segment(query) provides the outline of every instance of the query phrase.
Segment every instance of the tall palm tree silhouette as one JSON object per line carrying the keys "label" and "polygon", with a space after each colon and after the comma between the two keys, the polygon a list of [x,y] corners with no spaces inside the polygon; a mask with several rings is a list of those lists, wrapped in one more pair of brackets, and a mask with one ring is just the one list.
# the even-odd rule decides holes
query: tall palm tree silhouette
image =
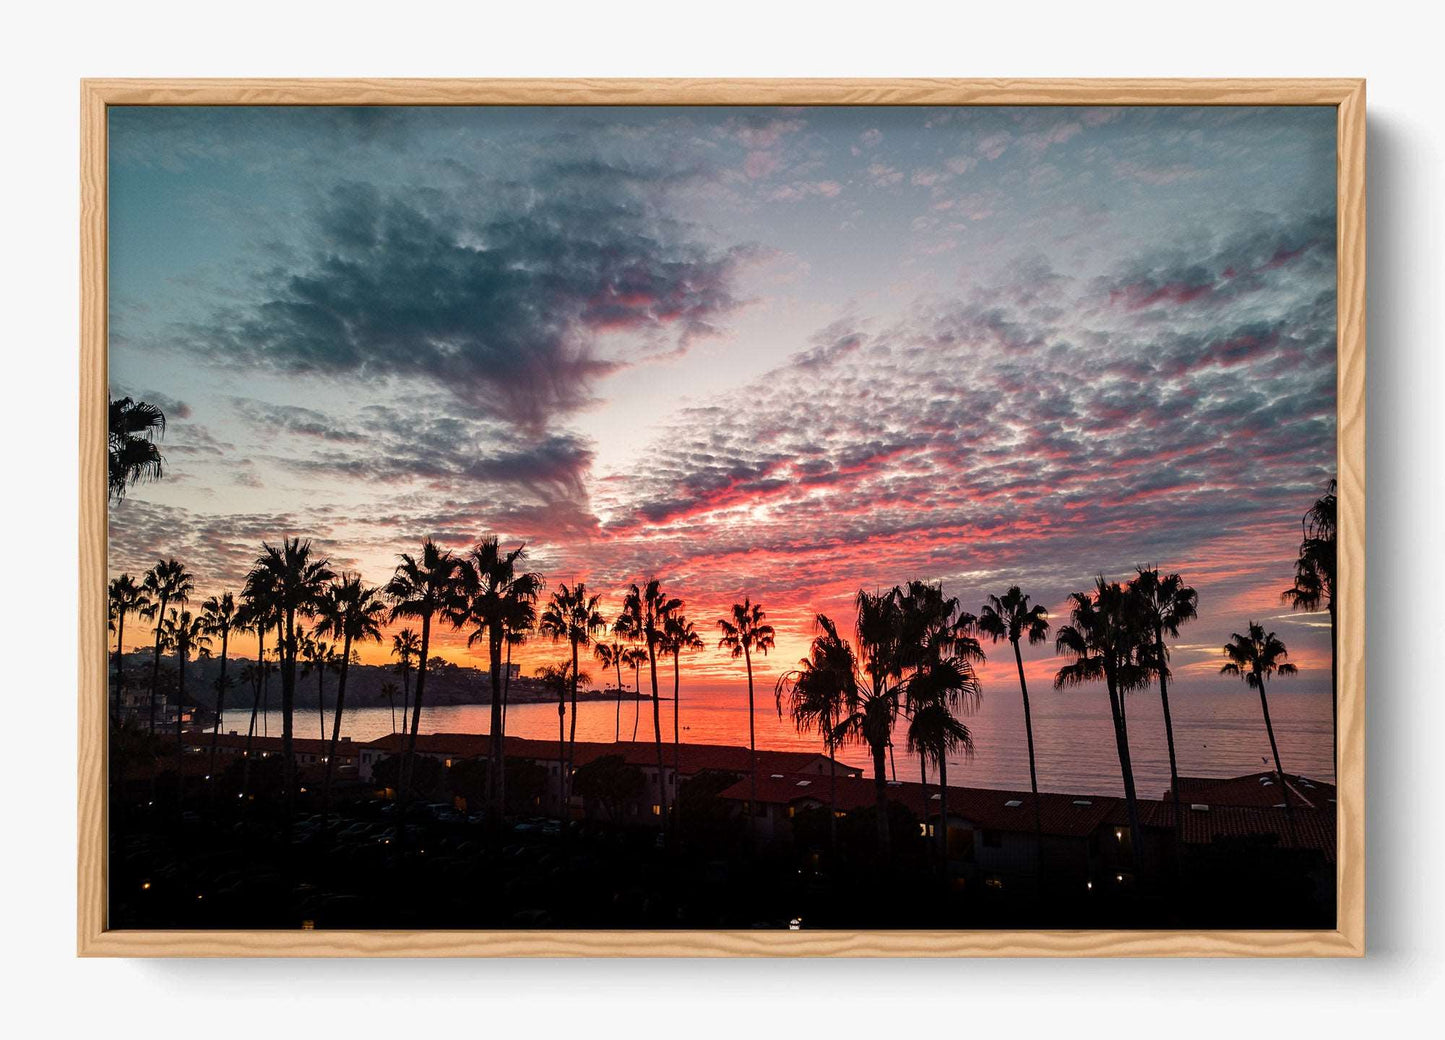
{"label": "tall palm tree silhouette", "polygon": [[491,804],[493,833],[498,835],[504,809],[503,778],[505,773],[502,710],[502,661],[503,651],[522,607],[534,605],[543,588],[541,575],[519,569],[527,557],[524,544],[508,551],[501,550],[497,538],[491,535],[478,543],[461,563],[459,570],[459,599],[449,613],[449,619],[458,627],[471,626],[467,645],[485,641],[488,649],[491,692],[490,756],[488,763],[488,791]]}
{"label": "tall palm tree silhouette", "polygon": [[538,624],[539,631],[556,642],[566,642],[570,645],[571,661],[567,674],[571,685],[571,712],[570,731],[566,758],[561,767],[562,804],[565,812],[570,803],[567,791],[570,772],[575,766],[575,750],[577,715],[577,691],[579,675],[579,648],[591,645],[594,636],[605,628],[605,620],[597,608],[601,595],[589,595],[585,583],[579,582],[571,586],[564,582],[551,595]]}
{"label": "tall palm tree silhouette", "polygon": [[855,642],[858,664],[857,696],[837,728],[840,743],[850,741],[864,744],[869,750],[873,765],[879,858],[886,862],[890,853],[891,840],[888,813],[886,758],[891,742],[893,724],[898,711],[901,690],[904,625],[900,588],[871,593],[860,589],[855,598]]}
{"label": "tall palm tree silhouette", "polygon": [[1143,845],[1123,702],[1126,693],[1147,684],[1150,673],[1146,665],[1151,637],[1145,628],[1135,600],[1117,583],[1109,583],[1100,575],[1092,593],[1076,592],[1070,595],[1070,624],[1059,629],[1056,636],[1056,652],[1074,657],[1074,662],[1058,670],[1054,681],[1055,689],[1103,680],[1107,690],[1114,729],[1117,754],[1125,791],[1132,852],[1136,865],[1142,862]]}
{"label": "tall palm tree silhouette", "polygon": [[615,639],[609,642],[595,642],[592,654],[604,669],[611,668],[615,670],[617,686],[616,695],[615,726],[614,741],[620,740],[620,717],[622,698],[621,668],[626,647]]}
{"label": "tall palm tree silhouette", "polygon": [[922,702],[913,710],[907,734],[907,742],[910,751],[930,759],[936,764],[939,773],[940,811],[937,833],[940,856],[947,871],[948,845],[947,841],[948,813],[947,758],[961,747],[969,757],[973,752],[973,738],[967,726],[956,717],[943,698],[935,696]]}
{"label": "tall palm tree silhouette", "polygon": [[339,675],[331,736],[327,751],[323,790],[323,803],[329,811],[331,784],[344,711],[349,668],[354,651],[354,644],[381,640],[381,629],[387,609],[378,587],[363,585],[359,574],[343,572],[338,579],[331,582],[318,599],[316,633],[341,640],[342,648],[339,657]]}
{"label": "tall palm tree silhouette", "polygon": [[227,592],[209,597],[202,604],[201,621],[205,634],[220,638],[220,672],[216,682],[216,692],[215,717],[209,762],[208,774],[212,779],[214,789],[219,732],[225,707],[225,701],[230,682],[227,674],[229,639],[231,632],[239,627],[240,616],[233,594]]}
{"label": "tall palm tree silhouette", "polygon": [[287,808],[287,825],[289,829],[296,795],[296,771],[294,749],[294,715],[298,652],[298,619],[312,616],[324,585],[334,576],[326,559],[313,559],[311,541],[286,537],[280,545],[264,543],[252,571],[263,573],[274,594],[281,637],[279,648],[281,652],[280,667],[282,687],[282,736]]}
{"label": "tall palm tree silhouette", "polygon": [[445,616],[458,607],[460,600],[458,573],[460,561],[429,538],[424,541],[419,555],[401,554],[392,577],[384,588],[384,594],[391,601],[390,622],[405,616],[421,622],[421,634],[416,651],[418,658],[417,678],[410,725],[403,716],[404,739],[397,789],[399,835],[405,833],[400,821],[406,807],[416,742],[424,696],[432,622],[439,613]]}
{"label": "tall palm tree silhouette", "polygon": [[397,633],[393,635],[391,655],[399,659],[395,669],[402,678],[403,705],[402,710],[402,731],[404,735],[407,731],[407,723],[410,695],[410,675],[413,662],[421,651],[420,638],[415,631],[408,627],[404,627]]}
{"label": "tall palm tree silhouette", "polygon": [[990,595],[980,611],[977,622],[977,629],[995,642],[1007,640],[1013,649],[1023,705],[1038,860],[1042,869],[1043,843],[1034,736],[1032,728],[1031,709],[1021,653],[1021,641],[1025,639],[1032,645],[1046,641],[1049,629],[1048,612],[1042,605],[1031,604],[1030,598],[1016,585],[1010,587],[1002,597]]}
{"label": "tall palm tree silhouette", "polygon": [[822,737],[829,760],[829,826],[830,846],[836,848],[837,787],[836,782],[836,754],[840,723],[858,702],[857,663],[850,645],[839,634],[833,620],[819,613],[815,618],[816,632],[807,657],[800,660],[798,668],[782,673],[775,686],[775,699],[779,717],[788,717],[799,734],[815,729]]}
{"label": "tall palm tree silhouette", "polygon": [[654,736],[657,774],[659,827],[665,829],[669,813],[664,767],[657,673],[657,653],[665,643],[665,626],[667,617],[681,609],[683,601],[664,592],[658,579],[652,578],[641,588],[634,583],[624,598],[622,614],[628,618],[627,627],[643,643],[650,671]]}
{"label": "tall palm tree silhouette", "polygon": [[[941,585],[914,580],[901,588],[901,604],[905,624],[899,664],[907,671],[903,689],[905,709],[911,720],[914,715],[936,703],[941,703],[947,713],[973,712],[981,696],[981,686],[972,665],[985,659],[983,651],[974,634],[978,620],[971,614],[961,611],[957,598],[945,596]],[[920,756],[921,781],[927,787],[927,762],[934,757],[934,748],[926,744],[914,749]]]}
{"label": "tall palm tree silhouette", "polygon": [[380,690],[381,697],[386,700],[390,708],[391,720],[391,730],[392,734],[396,734],[396,716],[395,695],[399,690],[395,683],[388,680],[382,683]]}
{"label": "tall palm tree silhouette", "polygon": [[161,408],[123,396],[109,401],[108,470],[109,497],[118,502],[123,500],[128,489],[143,481],[157,481],[163,476],[164,460],[155,441],[164,435],[166,420]]}
{"label": "tall palm tree silhouette", "polygon": [[638,646],[629,646],[624,649],[621,659],[622,664],[632,667],[634,671],[634,725],[631,738],[634,742],[637,738],[637,733],[640,720],[640,667],[648,661],[648,654],[645,648]]}
{"label": "tall palm tree silhouette", "polygon": [[1337,560],[1337,481],[1332,479],[1327,483],[1325,494],[1315,501],[1302,519],[1302,539],[1296,564],[1294,583],[1282,593],[1282,599],[1295,610],[1316,611],[1323,605],[1328,611],[1331,633],[1331,684],[1333,759],[1338,761],[1338,687],[1337,664],[1337,622],[1334,596]]}
{"label": "tall palm tree silhouette", "polygon": [[1129,583],[1128,591],[1136,600],[1146,632],[1151,638],[1149,667],[1158,677],[1169,760],[1176,828],[1182,826],[1181,799],[1175,744],[1168,696],[1169,652],[1164,636],[1177,637],[1181,625],[1197,617],[1198,596],[1193,588],[1184,584],[1182,577],[1175,572],[1161,577],[1156,567],[1137,567],[1137,577]]}
{"label": "tall palm tree silhouette", "polygon": [[729,650],[734,659],[741,657],[745,660],[747,674],[750,763],[750,788],[749,811],[750,829],[756,812],[757,790],[757,770],[754,689],[752,655],[755,651],[765,655],[775,646],[775,635],[773,627],[765,622],[765,611],[746,596],[742,603],[734,603],[729,616],[716,621],[721,634],[718,647]]}
{"label": "tall palm tree silhouette", "polygon": [[183,716],[186,699],[186,680],[187,664],[193,652],[200,656],[209,656],[209,639],[202,619],[183,609],[172,608],[163,624],[163,642],[176,655],[178,672],[177,700],[174,727],[178,806],[184,796],[184,770]]}
{"label": "tall palm tree silhouette", "polygon": [[185,605],[195,588],[193,575],[179,562],[172,558],[160,561],[144,576],[143,587],[149,602],[142,610],[142,616],[155,621],[155,639],[150,694],[148,728],[151,733],[155,733],[156,723],[157,689],[163,637],[162,629],[167,616],[167,608],[174,604]]}
{"label": "tall palm tree silhouette", "polygon": [[147,590],[129,574],[121,574],[110,581],[108,588],[108,604],[110,615],[114,619],[116,635],[115,673],[113,700],[113,723],[119,725],[122,713],[122,702],[125,682],[123,644],[125,620],[129,614],[139,614],[149,607],[150,599]]}
{"label": "tall palm tree silhouette", "polygon": [[[702,649],[705,645],[692,622],[679,608],[667,615],[664,622],[664,650],[672,656],[672,666],[674,680],[673,701],[673,774],[680,794],[681,780],[680,757],[680,657],[683,652],[691,652]],[[677,816],[679,801],[674,799],[674,815]]]}
{"label": "tall palm tree silhouette", "polygon": [[1266,632],[1261,624],[1250,620],[1245,634],[1233,633],[1230,642],[1222,648],[1227,661],[1220,669],[1221,674],[1233,675],[1241,678],[1249,688],[1258,690],[1269,742],[1276,769],[1276,775],[1293,841],[1298,844],[1293,811],[1289,795],[1289,786],[1282,767],[1267,700],[1266,681],[1274,675],[1284,676],[1297,674],[1297,667],[1288,661],[1287,647],[1273,632]]}
{"label": "tall palm tree silhouette", "polygon": [[249,793],[249,781],[254,737],[257,729],[258,714],[266,703],[271,665],[266,656],[266,632],[274,625],[278,610],[273,578],[269,573],[253,570],[247,577],[243,586],[241,605],[238,609],[237,628],[255,631],[257,639],[257,659],[250,675],[253,691],[253,704],[249,722],[243,762],[242,799]]}
{"label": "tall palm tree silhouette", "polygon": [[319,738],[324,743],[326,736],[324,705],[324,677],[328,671],[338,676],[341,669],[335,646],[322,638],[319,630],[311,633],[298,631],[298,652],[304,663],[301,673],[303,678],[314,673],[317,677]]}

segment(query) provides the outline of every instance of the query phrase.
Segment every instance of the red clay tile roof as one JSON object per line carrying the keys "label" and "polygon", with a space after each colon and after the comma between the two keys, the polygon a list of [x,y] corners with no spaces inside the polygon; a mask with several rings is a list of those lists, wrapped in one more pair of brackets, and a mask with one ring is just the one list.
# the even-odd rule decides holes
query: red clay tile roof
{"label": "red clay tile roof", "polygon": [[[682,774],[688,776],[707,770],[746,773],[749,768],[749,751],[745,747],[687,743],[680,745],[678,758]],[[484,757],[490,752],[490,737],[486,734],[433,733],[417,735],[418,752],[459,758]],[[619,755],[631,764],[641,767],[656,766],[656,745],[651,742],[579,742],[575,749],[575,763],[580,766],[610,755]],[[757,754],[759,772],[797,771],[816,768],[826,769],[827,757],[818,752],[777,751],[760,749]],[[508,736],[504,753],[509,757],[556,761],[559,757],[559,742],[554,740],[537,740]],[[362,745],[366,749],[392,755],[401,749],[403,738],[401,734],[388,734]],[[663,746],[664,767],[672,767],[674,750],[669,742]],[[839,775],[858,773],[857,768],[838,764]]]}
{"label": "red clay tile roof", "polygon": [[[1284,800],[1273,770],[1229,778],[1179,777],[1180,799],[1183,803],[1223,806],[1270,808],[1281,804]],[[1331,809],[1337,793],[1334,784],[1294,774],[1285,774],[1293,804],[1322,809]],[[1162,800],[1172,801],[1172,791],[1166,791]]]}
{"label": "red clay tile roof", "polygon": [[[967,820],[984,829],[1023,832],[1034,831],[1033,794],[1026,792],[950,786],[948,794],[949,816]],[[1040,793],[1040,823],[1048,834],[1085,837],[1107,819],[1119,803],[1119,798]],[[828,805],[830,790],[828,776],[788,774],[759,776],[758,801],[781,805],[795,805],[806,802]],[[886,797],[904,805],[920,818],[938,814],[942,805],[937,786],[912,782],[888,783]],[[839,776],[837,783],[836,808],[844,812],[874,805],[877,799],[872,778]],[[721,792],[720,797],[744,802],[750,797],[751,783],[746,778]]]}
{"label": "red clay tile roof", "polygon": [[[325,755],[329,753],[329,742],[314,738],[295,737],[293,741],[293,753],[299,754]],[[253,754],[280,754],[283,749],[283,739],[278,736],[253,736],[250,743]],[[243,733],[220,733],[216,741],[219,749],[244,750],[247,746],[247,736]],[[211,733],[184,733],[185,745],[194,752],[209,752],[212,740]],[[355,758],[363,745],[343,738],[337,745],[337,759]]]}

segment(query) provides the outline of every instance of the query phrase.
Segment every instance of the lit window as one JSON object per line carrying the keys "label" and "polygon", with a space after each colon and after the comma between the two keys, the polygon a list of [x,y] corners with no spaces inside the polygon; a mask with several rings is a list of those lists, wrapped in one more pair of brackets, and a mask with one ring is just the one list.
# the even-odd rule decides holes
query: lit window
{"label": "lit window", "polygon": [[653,803],[651,807],[652,814],[656,816],[660,816],[661,807],[658,803]]}

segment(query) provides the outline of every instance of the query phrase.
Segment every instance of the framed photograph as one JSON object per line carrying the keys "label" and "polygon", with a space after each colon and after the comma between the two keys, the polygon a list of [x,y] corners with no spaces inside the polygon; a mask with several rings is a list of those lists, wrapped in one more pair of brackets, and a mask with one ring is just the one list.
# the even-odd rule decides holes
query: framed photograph
{"label": "framed photograph", "polygon": [[82,84],[82,222],[79,951],[90,956],[1355,955],[1364,951],[1365,128],[1362,80],[93,81]]}

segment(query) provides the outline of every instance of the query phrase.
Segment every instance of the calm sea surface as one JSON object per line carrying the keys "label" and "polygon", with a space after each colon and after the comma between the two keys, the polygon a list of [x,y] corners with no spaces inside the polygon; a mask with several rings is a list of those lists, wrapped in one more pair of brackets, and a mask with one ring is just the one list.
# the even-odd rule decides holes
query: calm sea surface
{"label": "calm sea surface", "polygon": [[[1105,692],[1102,687],[1058,692],[1048,689],[1030,694],[1041,789],[1072,793],[1123,794]],[[1172,690],[1170,699],[1180,771],[1187,775],[1233,775],[1265,768],[1270,752],[1257,694],[1242,687],[1238,692]],[[1016,691],[990,691],[975,714],[967,719],[976,747],[972,759],[958,755],[949,762],[949,781],[956,785],[1028,789],[1028,763],[1021,701]],[[1270,693],[1271,712],[1284,769],[1332,781],[1330,703],[1325,695],[1284,691]],[[1131,751],[1140,797],[1160,797],[1168,787],[1168,762],[1158,690],[1130,694],[1127,706]],[[748,739],[746,688],[735,691],[683,692],[680,714],[683,741],[747,745]],[[822,748],[816,735],[799,735],[776,715],[770,691],[758,697],[756,720],[758,746],[777,749]],[[488,732],[490,709],[486,704],[423,708],[421,732]],[[557,738],[557,713],[553,704],[527,704],[508,707],[508,734],[539,739]],[[614,739],[614,701],[589,701],[579,704],[578,740],[607,741]],[[341,732],[357,740],[370,740],[393,731],[389,708],[363,708],[346,712]],[[651,702],[622,703],[622,739],[631,739],[636,708],[638,740],[652,739]],[[903,754],[903,734],[897,734],[896,765],[899,780],[918,780],[919,761]],[[319,735],[315,708],[296,712],[297,736]],[[245,732],[250,711],[226,711],[224,729]],[[840,760],[867,767],[866,749],[851,747],[840,750]],[[661,707],[664,740],[671,740],[672,712],[669,699]],[[272,735],[281,733],[280,711],[272,711],[263,724]]]}

